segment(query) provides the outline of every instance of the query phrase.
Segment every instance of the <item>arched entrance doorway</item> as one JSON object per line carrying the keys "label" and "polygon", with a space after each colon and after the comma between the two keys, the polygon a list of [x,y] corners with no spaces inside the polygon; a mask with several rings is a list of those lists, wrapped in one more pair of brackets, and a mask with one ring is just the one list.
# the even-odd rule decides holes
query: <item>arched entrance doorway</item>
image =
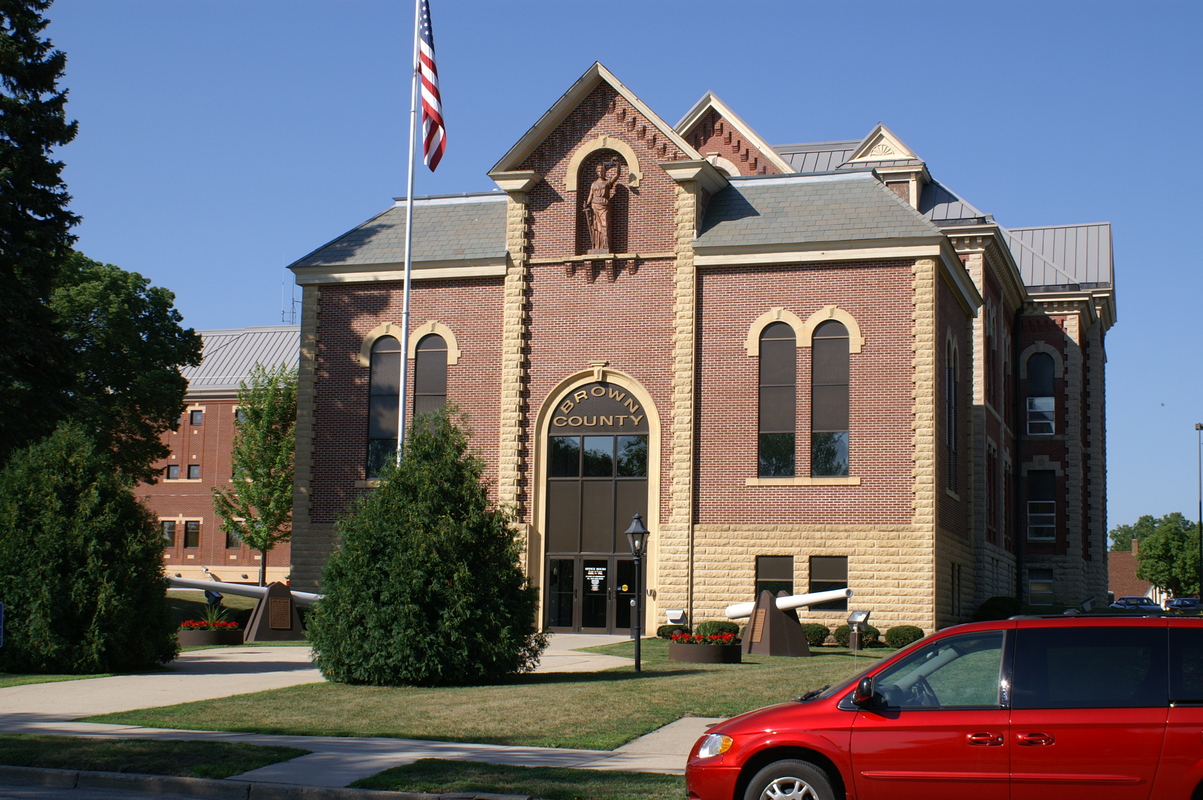
{"label": "arched entrance doorway", "polygon": [[602,374],[599,379],[573,382],[558,394],[542,424],[543,464],[542,476],[544,549],[544,626],[556,632],[629,633],[636,574],[624,533],[636,512],[652,523],[655,514],[649,514],[649,488],[658,472],[657,422],[655,411],[631,382]]}

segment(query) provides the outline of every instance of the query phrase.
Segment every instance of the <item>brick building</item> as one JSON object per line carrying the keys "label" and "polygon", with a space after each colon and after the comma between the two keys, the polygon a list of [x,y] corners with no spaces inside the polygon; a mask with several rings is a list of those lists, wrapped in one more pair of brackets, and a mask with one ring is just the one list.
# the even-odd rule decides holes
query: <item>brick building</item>
{"label": "brick building", "polygon": [[[164,557],[168,575],[204,580],[206,569],[225,582],[258,582],[260,554],[224,532],[213,508],[212,491],[217,485],[229,485],[232,474],[231,461],[239,385],[248,379],[254,364],[297,366],[299,325],[282,325],[238,329],[199,331],[203,341],[203,363],[182,371],[189,383],[185,409],[178,430],[163,435],[172,453],[162,465],[162,478],[154,485],[140,485],[137,492],[160,521],[166,542]],[[268,553],[267,581],[285,581],[290,572],[290,544],[284,541]]]}
{"label": "brick building", "polygon": [[[526,543],[526,570],[542,593],[542,623],[558,631],[627,629],[633,572],[622,533],[637,510],[649,526],[647,626],[663,624],[672,609],[694,622],[721,616],[725,604],[751,599],[759,586],[800,592],[848,586],[879,627],[908,622],[929,630],[965,619],[984,597],[1019,593],[1032,602],[1074,604],[1107,591],[1103,341],[1114,318],[1109,224],[1007,230],[931,177],[925,162],[883,125],[861,140],[773,147],[710,93],[674,127],[661,119],[597,63],[506,154],[490,173],[494,192],[416,199],[411,331],[401,331],[405,208],[398,204],[291,265],[303,295],[293,578],[312,589],[335,540],[334,522],[394,450],[400,358],[411,359],[410,410],[452,401],[468,413],[497,501],[515,509]],[[807,616],[835,624],[848,614],[840,607],[811,610]]]}

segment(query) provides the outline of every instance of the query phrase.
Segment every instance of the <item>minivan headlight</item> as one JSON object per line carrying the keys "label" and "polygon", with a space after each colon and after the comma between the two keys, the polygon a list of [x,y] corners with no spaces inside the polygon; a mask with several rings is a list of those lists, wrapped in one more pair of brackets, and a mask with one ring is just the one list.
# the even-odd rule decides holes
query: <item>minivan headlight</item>
{"label": "minivan headlight", "polygon": [[728,736],[716,734],[708,734],[703,739],[697,754],[698,758],[707,758],[720,755],[728,751],[733,744],[733,740]]}

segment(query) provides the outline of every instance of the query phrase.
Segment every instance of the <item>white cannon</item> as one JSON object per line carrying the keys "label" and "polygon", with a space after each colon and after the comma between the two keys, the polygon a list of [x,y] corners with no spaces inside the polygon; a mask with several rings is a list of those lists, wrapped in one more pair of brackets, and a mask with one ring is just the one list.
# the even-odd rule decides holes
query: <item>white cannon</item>
{"label": "white cannon", "polygon": [[[782,597],[776,597],[776,607],[780,610],[785,611],[822,603],[840,600],[852,597],[853,593],[852,589],[839,589],[835,590]],[[726,609],[726,616],[733,620],[746,618],[750,617],[756,604],[752,602],[747,602],[729,605]]]}
{"label": "white cannon", "polygon": [[[173,588],[183,588],[208,590],[226,594],[231,594],[257,598],[261,598],[267,594],[267,587],[262,587],[255,585],[228,583],[218,580],[201,580],[171,577],[169,582]],[[291,590],[292,597],[296,605],[308,607],[313,605],[322,599],[323,595]]]}

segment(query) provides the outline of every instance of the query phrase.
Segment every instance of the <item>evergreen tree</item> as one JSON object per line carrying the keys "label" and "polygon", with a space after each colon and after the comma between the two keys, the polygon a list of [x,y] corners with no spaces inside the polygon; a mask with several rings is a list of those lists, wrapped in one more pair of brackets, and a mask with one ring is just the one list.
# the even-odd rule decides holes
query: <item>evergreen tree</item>
{"label": "evergreen tree", "polygon": [[402,465],[387,467],[376,490],[365,496],[340,524],[341,543],[327,563],[323,578],[324,597],[310,617],[309,634],[316,663],[329,680],[380,685],[466,685],[499,680],[506,675],[533,669],[546,642],[535,623],[537,592],[527,582],[519,563],[521,548],[508,514],[490,505],[482,480],[483,462],[469,451],[467,435],[446,408],[419,418],[407,437]]}
{"label": "evergreen tree", "polygon": [[257,364],[252,370],[248,383],[241,383],[238,395],[239,412],[232,454],[233,481],[229,489],[214,487],[214,509],[223,522],[222,529],[235,535],[252,548],[260,551],[259,585],[265,585],[268,554],[278,542],[287,540],[291,533],[297,391],[297,371],[282,365],[268,370]]}
{"label": "evergreen tree", "polygon": [[58,88],[66,57],[41,35],[48,22],[42,17],[51,0],[0,0],[0,287],[0,441],[0,464],[16,449],[49,433],[62,415],[62,407],[68,397],[71,372],[65,343],[61,337],[49,302],[74,239],[69,230],[79,219],[68,210],[70,197],[60,176],[64,164],[52,158],[52,150],[73,141],[78,126],[65,118],[66,91]]}
{"label": "evergreen tree", "polygon": [[118,477],[107,451],[95,444],[78,423],[64,423],[48,438],[14,454],[0,475],[0,601],[6,604],[5,644],[0,650],[0,672],[89,673],[143,669],[175,657],[177,649],[162,563],[162,537],[150,513],[137,501],[127,484]]}

